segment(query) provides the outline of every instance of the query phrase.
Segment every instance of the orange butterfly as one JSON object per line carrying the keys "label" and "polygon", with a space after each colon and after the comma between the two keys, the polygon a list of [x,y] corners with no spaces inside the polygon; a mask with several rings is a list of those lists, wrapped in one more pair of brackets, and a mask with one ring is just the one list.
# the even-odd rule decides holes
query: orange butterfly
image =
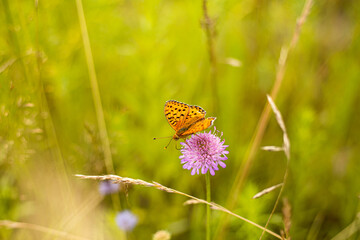
{"label": "orange butterfly", "polygon": [[198,106],[194,106],[173,100],[166,101],[164,112],[165,110],[165,116],[168,122],[172,128],[176,131],[172,139],[177,140],[181,138],[185,138],[190,135],[206,129],[211,126],[216,118],[212,117],[205,118],[206,112],[205,110]]}

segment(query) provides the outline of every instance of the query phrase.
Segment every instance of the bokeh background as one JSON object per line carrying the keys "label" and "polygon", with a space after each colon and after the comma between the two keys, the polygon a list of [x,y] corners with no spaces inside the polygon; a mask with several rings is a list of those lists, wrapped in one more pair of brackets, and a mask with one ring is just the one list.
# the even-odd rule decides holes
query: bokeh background
{"label": "bokeh background", "polygon": [[[155,182],[205,199],[205,176],[193,176],[180,165],[180,152],[172,144],[164,151],[168,139],[154,141],[153,137],[174,135],[164,116],[164,103],[172,99],[203,107],[209,116],[216,116],[216,128],[222,132],[230,153],[226,168],[219,170],[212,179],[212,200],[226,207],[232,197],[237,175],[243,175],[243,183],[238,190],[232,211],[261,225],[265,225],[278,194],[278,189],[256,200],[251,197],[263,189],[281,182],[286,168],[286,158],[282,152],[266,152],[257,147],[248,168],[244,170],[262,112],[266,104],[266,95],[272,91],[278,70],[278,61],[282,47],[288,46],[296,29],[296,23],[303,10],[305,1],[211,0],[207,3],[215,64],[209,61],[208,39],[202,1],[121,0],[83,1],[83,9],[79,9],[75,1],[41,1],[1,0],[0,8],[0,219],[29,223],[66,232],[89,239],[150,239],[155,232],[162,229],[168,230],[174,239],[204,239],[205,205],[184,206],[185,197],[139,186],[124,186],[118,194],[100,196],[97,181],[77,179],[74,174],[102,175],[108,173]],[[357,1],[315,1],[302,27],[297,44],[289,50],[284,77],[275,101],[284,118],[291,144],[289,175],[282,197],[287,198],[291,209],[291,223],[290,236],[294,239],[331,239],[341,232],[340,239],[360,239],[358,219],[360,187],[360,106],[360,31],[359,20],[360,6]],[[213,210],[213,239],[258,239],[262,230],[231,216],[221,238],[218,231],[225,221],[222,214]],[[79,13],[85,16],[103,112],[96,111],[82,34]],[[32,230],[8,228],[0,225],[0,239],[54,239],[52,235]],[[282,144],[282,133],[272,113],[263,135],[259,139],[259,146]],[[117,227],[114,218],[120,209],[129,209],[140,218],[138,224],[131,233],[126,234]],[[114,172],[106,170],[105,151],[97,118],[105,119]],[[282,210],[283,204],[281,200],[268,227],[278,234],[284,227]],[[266,233],[263,239],[276,239]],[[345,228],[355,226],[352,232]]]}

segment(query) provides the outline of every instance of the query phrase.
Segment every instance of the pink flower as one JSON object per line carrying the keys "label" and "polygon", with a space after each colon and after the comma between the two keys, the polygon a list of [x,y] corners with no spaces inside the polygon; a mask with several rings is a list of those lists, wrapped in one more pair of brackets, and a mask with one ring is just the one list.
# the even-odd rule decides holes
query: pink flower
{"label": "pink flower", "polygon": [[221,141],[222,132],[220,137],[215,134],[217,129],[214,129],[213,134],[211,131],[202,133],[194,134],[191,138],[186,140],[186,142],[179,144],[183,145],[181,152],[183,155],[180,156],[181,164],[184,164],[183,168],[188,170],[192,169],[191,175],[200,174],[200,168],[202,174],[206,174],[209,169],[211,175],[215,175],[215,170],[219,170],[218,165],[225,169],[226,165],[223,161],[227,159],[226,154],[230,153],[225,149],[229,146],[224,144],[225,140]]}

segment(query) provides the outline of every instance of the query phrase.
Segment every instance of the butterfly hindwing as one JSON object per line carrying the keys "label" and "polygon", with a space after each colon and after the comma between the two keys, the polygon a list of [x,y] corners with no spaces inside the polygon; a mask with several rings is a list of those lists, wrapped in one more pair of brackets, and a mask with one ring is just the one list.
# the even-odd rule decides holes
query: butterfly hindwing
{"label": "butterfly hindwing", "polygon": [[211,126],[216,118],[214,117],[208,117],[210,118],[203,119],[197,122],[196,122],[192,125],[185,131],[181,133],[181,137],[185,137],[187,136],[204,130]]}
{"label": "butterfly hindwing", "polygon": [[200,107],[198,106],[189,106],[189,111],[186,117],[185,121],[187,124],[185,125],[189,126],[193,124],[195,122],[201,119],[205,118],[206,111]]}

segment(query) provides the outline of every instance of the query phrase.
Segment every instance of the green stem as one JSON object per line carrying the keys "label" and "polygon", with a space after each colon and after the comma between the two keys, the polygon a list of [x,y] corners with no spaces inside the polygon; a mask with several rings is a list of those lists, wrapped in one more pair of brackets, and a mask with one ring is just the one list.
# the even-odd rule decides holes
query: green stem
{"label": "green stem", "polygon": [[[210,209],[210,205],[207,205],[206,208],[207,217],[206,232],[206,240],[210,240],[211,230],[211,218],[210,213],[211,215]],[[206,198],[207,202],[211,202],[211,195],[210,178],[210,174],[211,173],[207,172],[205,178],[206,176]]]}
{"label": "green stem", "polygon": [[[77,13],[78,15],[83,42],[90,81],[93,99],[95,107],[95,111],[99,129],[99,133],[103,151],[104,151],[104,157],[106,170],[108,174],[115,174],[112,158],[109,139],[108,136],[102,104],[95,68],[89,37],[87,29],[86,21],[83,7],[82,0],[76,0]],[[120,210],[120,199],[117,194],[111,194],[115,210]]]}

